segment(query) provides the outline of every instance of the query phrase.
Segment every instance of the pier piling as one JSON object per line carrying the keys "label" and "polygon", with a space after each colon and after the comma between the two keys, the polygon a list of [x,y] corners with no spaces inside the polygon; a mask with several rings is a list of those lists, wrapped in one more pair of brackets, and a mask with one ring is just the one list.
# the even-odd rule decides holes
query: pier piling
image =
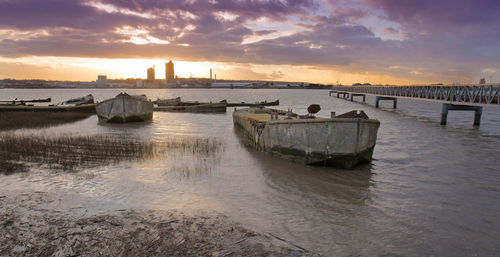
{"label": "pier piling", "polygon": [[440,124],[442,125],[446,125],[447,123],[447,119],[448,111],[453,111],[457,110],[462,111],[474,111],[474,120],[473,125],[476,126],[480,126],[480,124],[482,113],[482,109],[484,109],[480,106],[459,105],[458,105],[443,103],[442,108],[441,116],[441,120]]}
{"label": "pier piling", "polygon": [[363,100],[364,103],[366,99],[366,95],[364,94],[355,93],[351,93],[351,103],[353,100],[354,96],[362,96]]}
{"label": "pier piling", "polygon": [[337,98],[341,98],[340,97],[341,94],[343,98],[349,98],[349,94],[351,93],[347,92],[337,92]]}
{"label": "pier piling", "polygon": [[389,100],[393,101],[393,108],[396,109],[397,107],[397,98],[393,97],[386,97],[380,96],[376,96],[376,108],[379,108],[379,101],[385,100]]}

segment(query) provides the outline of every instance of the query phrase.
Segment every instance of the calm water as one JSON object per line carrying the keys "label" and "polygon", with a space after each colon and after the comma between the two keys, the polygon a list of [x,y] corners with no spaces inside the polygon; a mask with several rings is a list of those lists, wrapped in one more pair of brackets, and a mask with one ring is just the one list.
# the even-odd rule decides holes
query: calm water
{"label": "calm water", "polygon": [[60,135],[58,134],[99,134],[122,135],[150,140],[166,140],[172,137],[215,137],[224,143],[224,150],[216,159],[201,161],[192,156],[176,156],[137,162],[125,162],[115,165],[90,169],[74,174],[60,174],[39,168],[30,173],[4,176],[0,179],[0,194],[14,194],[28,190],[53,192],[60,200],[47,207],[57,210],[72,210],[77,214],[132,208],[143,209],[179,210],[189,213],[207,212],[224,214],[254,230],[270,233],[326,255],[377,255],[500,256],[500,108],[484,108],[481,128],[472,128],[473,112],[450,112],[447,127],[439,126],[440,104],[400,99],[397,110],[393,110],[390,102],[382,102],[382,109],[374,109],[374,98],[368,98],[368,104],[354,103],[328,96],[328,90],[237,90],[223,89],[131,90],[26,90],[0,89],[0,99],[53,97],[55,102],[91,93],[100,101],[124,91],[135,94],[144,93],[151,98],[180,96],[186,100],[270,101],[280,99],[282,109],[291,108],[302,115],[309,104],[318,103],[323,109],[318,115],[328,117],[331,110],[341,113],[355,109],[364,111],[371,117],[381,121],[373,162],[353,170],[304,166],[283,161],[246,147],[234,131],[230,107],[227,114],[210,114],[155,113],[153,123],[137,124],[98,125],[96,116],[78,122],[48,129],[24,130],[11,133]]}

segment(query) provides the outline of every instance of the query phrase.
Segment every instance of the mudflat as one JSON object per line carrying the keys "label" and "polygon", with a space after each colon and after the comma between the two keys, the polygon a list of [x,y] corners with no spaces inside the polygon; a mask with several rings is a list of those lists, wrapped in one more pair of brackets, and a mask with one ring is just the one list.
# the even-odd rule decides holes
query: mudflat
{"label": "mudflat", "polygon": [[205,215],[191,216],[176,212],[120,210],[90,215],[81,210],[59,210],[45,207],[56,201],[49,194],[40,192],[13,195],[0,195],[0,255],[4,256],[320,256],[270,234],[260,234],[249,230],[231,221],[224,215]]}

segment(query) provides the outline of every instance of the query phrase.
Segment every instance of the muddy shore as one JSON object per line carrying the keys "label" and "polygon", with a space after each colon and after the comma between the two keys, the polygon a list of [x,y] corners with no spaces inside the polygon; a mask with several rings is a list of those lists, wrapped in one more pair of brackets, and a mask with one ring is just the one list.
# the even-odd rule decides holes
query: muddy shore
{"label": "muddy shore", "polygon": [[273,235],[256,233],[233,222],[223,215],[205,215],[191,216],[175,212],[121,210],[91,215],[73,213],[69,210],[57,210],[46,208],[53,200],[48,193],[34,192],[15,195],[0,194],[0,256],[319,256],[313,253]]}

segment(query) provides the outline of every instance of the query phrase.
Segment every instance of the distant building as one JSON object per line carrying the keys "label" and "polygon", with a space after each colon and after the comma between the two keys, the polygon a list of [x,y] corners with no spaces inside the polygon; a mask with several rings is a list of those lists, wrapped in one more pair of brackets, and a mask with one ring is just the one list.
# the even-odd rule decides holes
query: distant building
{"label": "distant building", "polygon": [[154,66],[147,69],[147,80],[150,81],[154,81],[155,79],[155,70]]}
{"label": "distant building", "polygon": [[170,60],[169,62],[165,64],[166,81],[167,83],[171,83],[175,82],[175,79],[174,66],[173,62]]}
{"label": "distant building", "polygon": [[482,78],[479,80],[479,84],[485,84],[486,82],[485,78]]}
{"label": "distant building", "polygon": [[97,85],[103,86],[107,84],[107,76],[105,75],[98,75],[96,82]]}

